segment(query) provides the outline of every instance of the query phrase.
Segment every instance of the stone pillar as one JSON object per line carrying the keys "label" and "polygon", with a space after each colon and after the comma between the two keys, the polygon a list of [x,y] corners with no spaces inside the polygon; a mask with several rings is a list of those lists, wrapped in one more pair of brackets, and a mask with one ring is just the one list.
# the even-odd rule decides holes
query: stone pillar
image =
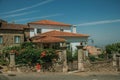
{"label": "stone pillar", "polygon": [[15,55],[14,51],[11,51],[10,54],[10,62],[9,66],[12,68],[15,67]]}
{"label": "stone pillar", "polygon": [[117,65],[117,60],[116,55],[117,54],[113,53],[113,66],[116,67]]}
{"label": "stone pillar", "polygon": [[83,53],[84,55],[83,49],[83,45],[79,45],[81,46],[77,46],[78,52],[78,70],[80,71],[84,71],[84,67],[83,60],[84,57]]}
{"label": "stone pillar", "polygon": [[116,54],[116,61],[117,67],[117,71],[120,71],[120,54],[118,54],[120,53]]}
{"label": "stone pillar", "polygon": [[83,55],[84,53],[83,57],[84,55],[84,60],[87,60],[88,54],[88,52],[86,48],[84,48],[83,51],[84,52]]}
{"label": "stone pillar", "polygon": [[63,54],[62,58],[63,64],[63,70],[62,68],[63,72],[67,72],[68,71],[67,58],[66,48],[68,47],[65,46],[63,46],[61,47],[62,51],[62,56]]}
{"label": "stone pillar", "polygon": [[60,50],[58,50],[56,51],[59,57],[58,61],[61,62],[62,60],[62,51]]}
{"label": "stone pillar", "polygon": [[118,71],[120,71],[120,54],[118,58],[119,60]]}

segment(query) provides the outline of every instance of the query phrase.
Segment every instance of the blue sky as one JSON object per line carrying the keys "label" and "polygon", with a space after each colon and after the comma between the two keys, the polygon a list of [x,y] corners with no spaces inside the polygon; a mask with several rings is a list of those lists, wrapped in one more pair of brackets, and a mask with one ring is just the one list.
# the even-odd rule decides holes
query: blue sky
{"label": "blue sky", "polygon": [[120,42],[120,35],[119,37],[120,31],[120,0],[0,0],[0,18],[5,20],[9,22],[13,22],[21,24],[25,24],[28,22],[40,20],[45,19],[72,24],[77,25],[77,32],[80,33],[89,34],[94,41],[96,46],[102,46],[107,44],[116,42]]}

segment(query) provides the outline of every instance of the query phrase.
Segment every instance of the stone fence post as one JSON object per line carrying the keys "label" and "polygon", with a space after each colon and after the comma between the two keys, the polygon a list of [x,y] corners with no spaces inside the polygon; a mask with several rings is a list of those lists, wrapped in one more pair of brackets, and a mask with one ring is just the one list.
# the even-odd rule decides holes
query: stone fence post
{"label": "stone fence post", "polygon": [[117,58],[115,53],[113,53],[113,66],[116,67],[117,65]]}
{"label": "stone fence post", "polygon": [[10,62],[9,67],[11,68],[15,67],[15,55],[14,51],[11,51],[10,54]]}
{"label": "stone fence post", "polygon": [[84,66],[83,59],[84,57],[83,46],[81,45],[77,46],[76,46],[78,50],[78,70],[80,71],[84,71]]}
{"label": "stone fence post", "polygon": [[120,71],[120,54],[118,53],[114,53],[113,56],[113,66],[116,67],[116,71]]}
{"label": "stone fence post", "polygon": [[65,46],[63,46],[61,47],[62,51],[62,56],[63,66],[63,70],[62,68],[63,72],[67,72],[68,70],[67,59],[67,55],[66,51],[67,47]]}
{"label": "stone fence post", "polygon": [[117,59],[116,63],[117,65],[117,71],[120,71],[120,54],[119,53],[116,55]]}

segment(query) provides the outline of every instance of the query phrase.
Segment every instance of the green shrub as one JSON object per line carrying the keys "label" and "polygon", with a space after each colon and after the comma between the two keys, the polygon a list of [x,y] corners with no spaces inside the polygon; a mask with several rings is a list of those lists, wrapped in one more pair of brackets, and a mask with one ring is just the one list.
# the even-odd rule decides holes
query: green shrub
{"label": "green shrub", "polygon": [[92,62],[96,61],[96,60],[95,56],[90,55],[89,58],[91,62],[92,60]]}
{"label": "green shrub", "polygon": [[67,60],[68,62],[71,61],[69,62],[73,61],[72,52],[69,50],[67,50]]}
{"label": "green shrub", "polygon": [[8,65],[9,62],[5,59],[5,55],[4,54],[0,54],[0,65]]}
{"label": "green shrub", "polygon": [[101,54],[100,55],[99,53],[98,58],[104,59],[105,58],[105,54],[103,53]]}

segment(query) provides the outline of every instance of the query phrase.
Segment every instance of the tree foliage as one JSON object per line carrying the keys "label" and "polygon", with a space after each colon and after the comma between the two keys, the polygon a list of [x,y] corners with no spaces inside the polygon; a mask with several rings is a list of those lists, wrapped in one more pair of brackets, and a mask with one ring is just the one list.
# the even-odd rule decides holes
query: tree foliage
{"label": "tree foliage", "polygon": [[78,50],[75,50],[74,54],[73,55],[73,60],[78,60]]}
{"label": "tree foliage", "polygon": [[68,61],[72,62],[73,60],[72,52],[69,50],[67,50],[67,61],[70,62]]}
{"label": "tree foliage", "polygon": [[107,53],[109,58],[111,58],[113,53],[117,53],[116,52],[120,53],[120,41],[119,43],[115,43],[108,45],[104,48],[106,48],[106,53]]}

